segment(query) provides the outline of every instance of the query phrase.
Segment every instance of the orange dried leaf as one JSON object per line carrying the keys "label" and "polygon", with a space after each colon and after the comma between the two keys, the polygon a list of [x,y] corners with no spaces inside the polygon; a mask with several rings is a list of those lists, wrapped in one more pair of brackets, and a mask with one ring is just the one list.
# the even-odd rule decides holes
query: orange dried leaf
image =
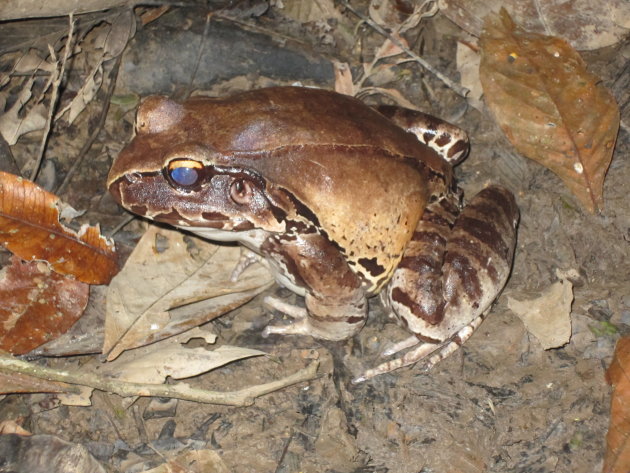
{"label": "orange dried leaf", "polygon": [[612,95],[587,68],[580,56],[565,40],[528,32],[515,25],[505,10],[486,16],[484,30],[480,39],[481,53],[480,76],[486,102],[506,135],[519,152],[547,167],[559,176],[590,213],[603,208],[603,184],[606,172],[611,161],[620,121],[619,109]]}
{"label": "orange dried leaf", "polygon": [[24,354],[64,333],[80,318],[87,304],[89,293],[89,285],[70,279],[49,270],[46,266],[36,262],[25,262],[13,256],[11,265],[7,267],[0,285],[0,349],[15,354]]}
{"label": "orange dried leaf", "polygon": [[13,420],[5,420],[0,422],[0,435],[14,434],[18,435],[27,436],[33,435],[29,431],[25,430],[20,424]]}
{"label": "orange dried leaf", "polygon": [[[404,52],[401,47],[393,43],[390,39],[386,39],[383,43],[377,50],[375,54],[375,60],[378,60],[401,54]],[[407,47],[405,39],[394,33],[391,35],[402,44]]]}
{"label": "orange dried leaf", "polygon": [[60,213],[59,208],[61,203],[57,197],[29,181],[8,173],[0,172],[0,242],[12,252],[25,260],[42,260],[48,262],[53,270],[61,274],[73,276],[79,280],[91,284],[107,284],[118,270],[117,260],[114,245],[102,236],[98,227],[83,226],[78,233],[62,225],[59,220]]}
{"label": "orange dried leaf", "polygon": [[614,389],[611,404],[610,424],[607,436],[607,449],[604,462],[603,473],[627,473],[630,469],[630,337],[625,337],[618,340],[613,360],[606,374],[607,381]]}

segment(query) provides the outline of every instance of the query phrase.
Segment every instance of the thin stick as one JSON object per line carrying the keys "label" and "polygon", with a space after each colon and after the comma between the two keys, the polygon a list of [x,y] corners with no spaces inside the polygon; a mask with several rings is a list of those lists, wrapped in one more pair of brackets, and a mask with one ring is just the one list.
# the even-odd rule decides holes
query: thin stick
{"label": "thin stick", "polygon": [[59,69],[56,69],[54,78],[52,82],[52,91],[46,124],[40,147],[36,164],[31,173],[30,180],[34,182],[39,173],[50,134],[55,110],[59,94],[59,90],[64,74],[66,64],[72,49],[72,41],[74,33],[74,26],[73,13],[69,13],[69,30],[65,46],[64,54]]}
{"label": "thin stick", "polygon": [[422,58],[408,48],[394,36],[388,32],[369,18],[357,11],[349,4],[347,0],[341,0],[341,2],[346,8],[379,33],[389,39],[393,44],[397,46],[425,69],[434,75],[457,94],[465,98],[469,91],[469,90],[459,85],[443,74]]}
{"label": "thin stick", "polygon": [[229,392],[210,391],[191,387],[186,383],[179,383],[171,385],[159,385],[128,382],[100,377],[88,372],[77,373],[65,370],[58,370],[29,363],[7,355],[0,355],[0,371],[7,373],[21,373],[41,379],[63,382],[70,384],[85,386],[125,397],[133,396],[174,398],[204,403],[237,406],[247,406],[252,404],[256,398],[261,396],[295,384],[311,380],[317,378],[318,361],[313,362],[305,368],[293,374],[278,380]]}
{"label": "thin stick", "polygon": [[55,194],[60,195],[67,185],[80,165],[83,161],[92,145],[100,133],[105,123],[111,100],[116,83],[119,70],[122,58],[122,53],[116,59],[110,75],[110,81],[106,95],[103,101],[103,105],[101,109],[101,113],[99,120],[90,136],[84,144],[69,170],[63,181],[56,190]]}

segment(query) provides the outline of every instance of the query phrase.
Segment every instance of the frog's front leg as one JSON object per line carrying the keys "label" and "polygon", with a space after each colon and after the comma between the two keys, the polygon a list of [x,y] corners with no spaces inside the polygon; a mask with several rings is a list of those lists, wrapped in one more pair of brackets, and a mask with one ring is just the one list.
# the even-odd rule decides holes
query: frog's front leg
{"label": "frog's front leg", "polygon": [[414,347],[401,357],[387,362],[367,371],[354,382],[359,382],[392,370],[415,363],[433,353],[425,367],[429,368],[456,350],[480,324],[486,312],[505,284],[511,267],[515,243],[518,211],[513,195],[507,190],[498,186],[491,186],[478,193],[458,216],[454,200],[446,197],[428,206],[397,270],[381,297],[385,305],[414,335],[400,343],[389,354],[402,349]]}
{"label": "frog's front leg", "polygon": [[305,296],[306,309],[293,306],[272,298],[265,301],[270,306],[296,319],[291,324],[279,326],[267,326],[263,334],[266,336],[273,333],[290,334],[301,334],[329,340],[343,340],[357,333],[364,326],[367,315],[367,302],[365,292],[359,279],[351,270],[342,254],[326,237],[316,233],[292,235],[273,235],[263,245],[261,249],[276,274],[278,282],[297,293]]}

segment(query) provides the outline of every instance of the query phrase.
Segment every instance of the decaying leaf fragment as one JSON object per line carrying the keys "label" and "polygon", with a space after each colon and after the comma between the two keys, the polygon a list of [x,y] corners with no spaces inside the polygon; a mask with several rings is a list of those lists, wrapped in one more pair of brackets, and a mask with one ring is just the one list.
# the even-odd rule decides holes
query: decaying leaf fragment
{"label": "decaying leaf fragment", "polygon": [[508,296],[508,306],[523,322],[529,332],[535,336],[546,350],[563,346],[569,342],[571,337],[571,320],[570,316],[573,299],[572,283],[567,279],[561,279],[544,290],[539,296],[532,299],[518,300]]}
{"label": "decaying leaf fragment", "polygon": [[81,316],[87,304],[89,292],[89,285],[70,279],[51,271],[44,265],[33,262],[25,262],[14,256],[11,265],[5,268],[0,283],[0,349],[15,354],[25,354],[68,330]]}
{"label": "decaying leaf fragment", "polygon": [[223,461],[218,453],[212,450],[206,449],[204,450],[199,450],[185,451],[170,458],[163,464],[150,470],[146,470],[146,473],[168,473],[193,472],[230,473],[230,470]]}
{"label": "decaying leaf fragment", "polygon": [[8,173],[0,172],[0,243],[13,253],[28,261],[33,260],[46,261],[56,273],[70,275],[83,282],[90,284],[107,284],[118,270],[117,257],[113,243],[101,236],[98,226],[83,226],[78,233],[62,225],[59,220],[62,204],[56,196],[46,191],[32,182]]}
{"label": "decaying leaf fragment", "polygon": [[240,276],[237,281],[231,281],[231,275],[240,258],[240,247],[217,245],[195,237],[185,237],[181,232],[150,226],[128,259],[123,269],[112,281],[108,289],[105,343],[102,351],[108,354],[108,360],[113,360],[125,350],[142,346],[185,331],[215,318],[246,303],[273,283],[273,278],[267,269],[257,263],[250,265]]}
{"label": "decaying leaf fragment", "polygon": [[603,208],[603,182],[612,157],[620,120],[619,110],[612,95],[595,75],[591,74],[577,52],[565,41],[559,38],[528,32],[515,25],[505,10],[486,16],[484,30],[480,38],[481,54],[480,74],[485,100],[505,134],[520,153],[544,165],[557,174],[580,201],[591,213]]}
{"label": "decaying leaf fragment", "polygon": [[611,403],[610,424],[606,439],[607,443],[607,449],[604,460],[603,473],[625,473],[630,471],[630,337],[623,337],[617,343],[613,360],[606,374],[607,381],[614,387]]}

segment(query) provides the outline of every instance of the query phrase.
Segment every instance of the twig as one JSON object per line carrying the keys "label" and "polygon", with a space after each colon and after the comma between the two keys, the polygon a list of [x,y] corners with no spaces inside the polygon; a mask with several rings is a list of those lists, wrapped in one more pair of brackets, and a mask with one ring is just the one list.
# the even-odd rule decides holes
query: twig
{"label": "twig", "polygon": [[209,32],[211,21],[213,14],[211,11],[210,13],[206,14],[206,19],[203,33],[200,39],[200,43],[197,49],[197,55],[187,88],[185,96],[187,99],[190,95],[193,90],[194,84],[199,68],[204,49]]}
{"label": "twig", "polygon": [[179,383],[171,385],[158,385],[128,382],[100,377],[88,372],[77,373],[65,370],[58,370],[29,363],[7,355],[0,355],[0,371],[7,373],[21,373],[41,379],[63,382],[70,384],[85,386],[125,397],[135,396],[176,398],[204,403],[237,406],[249,406],[258,397],[298,383],[311,380],[316,378],[319,362],[315,361],[303,369],[282,379],[263,384],[229,392],[210,391],[191,387],[186,383]]}
{"label": "twig", "polygon": [[425,69],[434,75],[457,94],[465,98],[469,91],[469,90],[459,85],[443,74],[422,58],[409,49],[400,41],[396,37],[392,35],[379,25],[367,17],[356,10],[349,4],[347,0],[341,0],[341,2],[346,8],[379,33],[390,40],[393,44],[397,46]]}
{"label": "twig", "polygon": [[115,87],[122,58],[122,53],[116,59],[110,75],[110,81],[106,95],[104,98],[99,120],[90,136],[84,144],[69,170],[63,181],[56,190],[55,194],[60,195],[68,184],[94,142],[100,133],[105,123],[111,100]]}
{"label": "twig", "polygon": [[52,126],[54,113],[59,95],[60,84],[63,79],[66,64],[72,49],[72,41],[74,33],[74,28],[75,24],[73,18],[73,13],[69,13],[69,30],[65,46],[64,54],[59,69],[56,69],[52,82],[53,85],[46,124],[39,151],[36,164],[33,169],[30,176],[30,181],[35,181],[39,173]]}
{"label": "twig", "polygon": [[123,217],[119,224],[115,227],[109,232],[105,235],[109,238],[113,238],[118,232],[133,220],[137,217],[131,214],[126,214],[128,215],[123,215]]}

